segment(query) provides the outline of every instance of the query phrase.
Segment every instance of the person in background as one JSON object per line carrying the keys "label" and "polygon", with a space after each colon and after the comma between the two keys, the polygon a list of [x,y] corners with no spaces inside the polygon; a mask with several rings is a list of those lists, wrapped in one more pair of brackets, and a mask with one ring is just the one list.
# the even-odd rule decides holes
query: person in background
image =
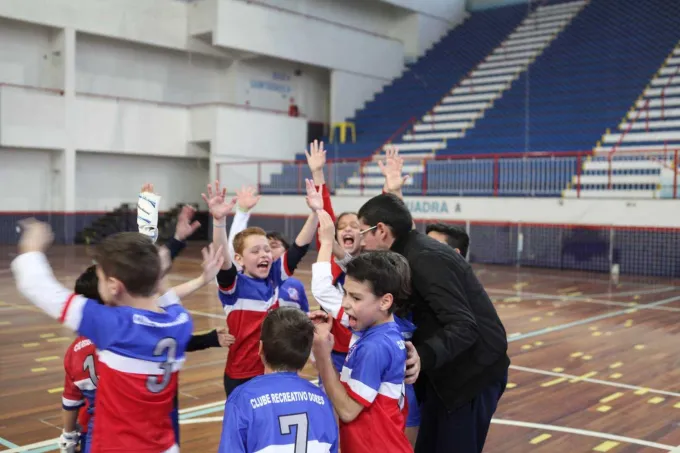
{"label": "person in background", "polygon": [[467,258],[470,241],[469,236],[463,227],[441,223],[431,223],[426,226],[426,234],[439,242],[449,245],[464,258]]}
{"label": "person in background", "polygon": [[482,451],[493,414],[506,387],[509,363],[506,332],[491,301],[469,265],[459,253],[414,229],[411,215],[403,201],[392,194],[381,194],[367,201],[359,211],[364,249],[369,250],[391,250],[404,256],[410,264],[413,290],[411,298],[413,319],[416,329],[413,338],[421,363],[422,372],[415,386],[421,410],[421,421],[415,449],[416,453],[434,453],[445,452],[478,453]]}

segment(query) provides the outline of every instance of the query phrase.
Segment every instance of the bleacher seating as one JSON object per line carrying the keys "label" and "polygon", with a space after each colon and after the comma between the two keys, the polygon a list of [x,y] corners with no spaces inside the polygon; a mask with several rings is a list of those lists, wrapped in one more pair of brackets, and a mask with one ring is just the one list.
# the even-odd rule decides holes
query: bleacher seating
{"label": "bleacher seating", "polygon": [[[525,162],[488,158],[451,161],[431,160],[442,156],[521,153],[543,151],[622,151],[638,147],[663,149],[680,147],[680,50],[674,50],[680,38],[680,2],[661,0],[552,0],[475,12],[357,114],[358,140],[356,144],[334,145],[329,154],[337,158],[369,157],[393,135],[402,152],[420,159],[410,163],[407,171],[412,175],[406,194],[471,195],[583,195],[591,189],[608,192],[634,188],[640,196],[660,196],[660,180],[667,180],[676,168],[666,153],[648,158],[614,159],[617,168],[610,170],[607,157],[534,159]],[[377,193],[382,183],[378,167],[371,163],[335,164],[328,175],[338,193]],[[305,167],[287,166],[281,175],[273,175],[269,193],[282,193],[285,186],[295,193],[300,175],[309,175]],[[551,172],[539,193],[523,189],[536,169]],[[419,118],[404,131],[399,129],[412,117]],[[607,130],[622,119],[615,133]]]}

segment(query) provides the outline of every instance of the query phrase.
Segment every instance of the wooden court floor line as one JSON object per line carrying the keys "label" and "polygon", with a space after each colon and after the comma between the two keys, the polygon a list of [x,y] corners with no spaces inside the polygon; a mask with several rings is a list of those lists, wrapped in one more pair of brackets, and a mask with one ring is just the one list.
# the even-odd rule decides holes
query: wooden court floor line
{"label": "wooden court floor line", "polygon": [[548,376],[572,379],[578,379],[579,383],[581,381],[596,384],[632,390],[645,390],[649,393],[653,393],[680,398],[680,393],[656,389],[617,382],[597,379],[587,378],[569,374],[544,370],[516,365],[510,365],[510,369],[525,372],[536,374],[540,374]]}
{"label": "wooden court floor line", "polygon": [[[624,310],[620,310],[599,315],[549,327],[518,335],[508,338],[508,342],[512,342],[567,329],[615,317],[631,313],[640,309],[643,306],[637,306]],[[674,297],[651,303],[646,305],[647,307],[659,306],[680,300],[680,296],[674,296]]]}
{"label": "wooden court floor line", "polygon": [[676,312],[680,312],[680,308],[675,307],[653,306],[649,306],[655,302],[634,304],[627,302],[613,301],[609,300],[593,299],[587,295],[581,296],[575,296],[559,295],[519,291],[491,288],[485,288],[488,293],[497,293],[529,300],[542,299],[546,299],[555,300],[563,302],[578,302],[603,305],[609,306],[626,307],[641,309]]}

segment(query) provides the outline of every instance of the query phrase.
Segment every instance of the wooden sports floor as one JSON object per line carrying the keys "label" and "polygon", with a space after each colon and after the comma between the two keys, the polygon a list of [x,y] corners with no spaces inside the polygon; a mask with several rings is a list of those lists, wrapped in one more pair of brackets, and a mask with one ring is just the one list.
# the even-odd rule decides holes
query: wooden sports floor
{"label": "wooden sports floor", "polygon": [[[508,388],[497,411],[486,446],[485,452],[548,452],[552,453],[605,452],[647,452],[672,451],[680,442],[680,281],[622,278],[618,285],[610,282],[608,275],[497,266],[476,266],[476,270],[493,300],[507,329],[512,363]],[[0,452],[44,452],[57,450],[54,440],[60,433],[60,397],[63,380],[62,356],[74,336],[20,297],[14,286],[8,266],[15,249],[2,246],[0,261],[0,436]],[[181,446],[184,452],[212,452],[218,449],[223,404],[222,375],[227,350],[214,349],[189,354],[180,378]],[[202,331],[224,324],[224,317],[214,287],[208,287],[184,302],[194,315],[195,330]],[[49,253],[58,278],[70,287],[89,261],[84,247],[56,247]],[[176,261],[171,278],[177,284],[200,273],[199,248],[191,247]],[[311,256],[296,273],[309,286]],[[314,371],[309,366],[304,376],[314,380]]]}

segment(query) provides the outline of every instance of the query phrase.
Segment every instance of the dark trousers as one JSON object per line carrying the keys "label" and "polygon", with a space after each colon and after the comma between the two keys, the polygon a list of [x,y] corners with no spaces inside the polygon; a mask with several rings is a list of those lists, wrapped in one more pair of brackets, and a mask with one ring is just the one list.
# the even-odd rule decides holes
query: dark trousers
{"label": "dark trousers", "polygon": [[240,385],[247,382],[253,378],[233,379],[224,374],[224,387],[227,398],[231,392],[232,393],[234,389]]}
{"label": "dark trousers", "polygon": [[451,412],[447,411],[440,399],[429,384],[427,390],[425,399],[421,404],[421,421],[414,453],[482,453],[492,417],[497,407],[498,402],[504,392],[507,382],[507,375],[502,379],[495,382],[485,388],[471,401]]}

